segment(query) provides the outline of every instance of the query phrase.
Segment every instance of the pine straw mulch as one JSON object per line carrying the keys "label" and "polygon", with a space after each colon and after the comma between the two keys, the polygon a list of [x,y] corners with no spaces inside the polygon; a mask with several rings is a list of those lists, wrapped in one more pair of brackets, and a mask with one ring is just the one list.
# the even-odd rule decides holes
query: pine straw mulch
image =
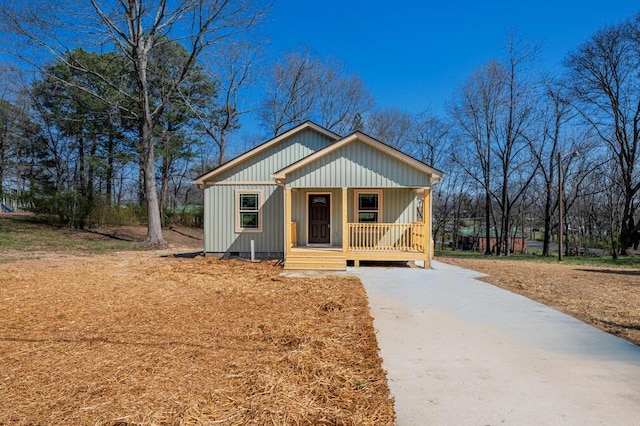
{"label": "pine straw mulch", "polygon": [[519,260],[450,258],[442,257],[437,260],[489,274],[482,280],[558,309],[583,321],[640,346],[640,269],[608,268],[594,266],[559,264],[552,264]]}
{"label": "pine straw mulch", "polygon": [[348,277],[310,278],[283,278],[273,262],[223,261],[199,257],[194,259],[162,258],[153,252],[124,252],[79,257],[51,254],[36,260],[24,260],[0,265],[0,425],[53,424],[96,425],[183,424],[278,424],[391,425],[394,421],[393,405],[381,365],[364,289],[357,279]]}

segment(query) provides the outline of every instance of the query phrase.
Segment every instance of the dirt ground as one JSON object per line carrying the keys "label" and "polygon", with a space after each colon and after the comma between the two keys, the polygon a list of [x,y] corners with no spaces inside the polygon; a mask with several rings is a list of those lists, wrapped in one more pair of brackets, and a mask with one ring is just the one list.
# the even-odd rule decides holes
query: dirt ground
{"label": "dirt ground", "polygon": [[357,278],[333,277],[324,279],[280,277],[281,269],[271,262],[223,261],[200,257],[191,258],[161,257],[157,251],[129,251],[87,255],[51,253],[0,264],[0,425],[67,424],[81,425],[200,424],[242,425],[247,424],[391,425],[394,421],[393,404],[386,383],[364,291]]}
{"label": "dirt ground", "polygon": [[[52,253],[71,254],[83,256],[115,251],[134,250],[154,250],[143,241],[146,235],[146,226],[137,225],[105,227],[93,229],[71,229],[67,227],[49,224],[47,220],[30,213],[0,213],[0,263],[9,262],[17,260],[38,258]],[[167,243],[169,248],[174,247],[195,252],[203,250],[203,229],[180,226],[171,226],[163,230],[163,236]]]}
{"label": "dirt ground", "polygon": [[482,280],[532,299],[555,308],[610,333],[625,339],[640,346],[640,269],[610,268],[595,266],[556,264],[517,260],[490,259],[484,258],[475,259],[447,257],[439,257],[437,260],[485,273],[489,275]]}

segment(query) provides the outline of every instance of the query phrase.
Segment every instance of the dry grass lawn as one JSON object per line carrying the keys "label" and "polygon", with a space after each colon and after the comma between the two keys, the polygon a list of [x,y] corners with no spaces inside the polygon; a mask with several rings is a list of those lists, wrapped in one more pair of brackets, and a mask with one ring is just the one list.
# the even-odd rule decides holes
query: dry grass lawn
{"label": "dry grass lawn", "polygon": [[469,258],[439,257],[438,260],[488,274],[483,280],[497,286],[514,292],[555,308],[608,332],[619,336],[640,346],[640,269],[620,268],[609,268],[598,266],[555,264],[529,261],[482,258]]}
{"label": "dry grass lawn", "polygon": [[159,256],[155,251],[131,251],[88,255],[39,253],[37,259],[12,260],[0,265],[0,425],[68,424],[85,425],[189,424],[258,425],[273,424],[392,425],[394,414],[362,285],[355,278],[337,277],[322,279],[279,277],[281,270],[270,262],[223,261],[201,258],[189,259]]}

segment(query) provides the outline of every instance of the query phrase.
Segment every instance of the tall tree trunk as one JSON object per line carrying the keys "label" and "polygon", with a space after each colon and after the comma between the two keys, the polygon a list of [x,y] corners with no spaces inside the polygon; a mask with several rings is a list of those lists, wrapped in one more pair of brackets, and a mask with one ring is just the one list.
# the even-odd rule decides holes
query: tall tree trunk
{"label": "tall tree trunk", "polygon": [[497,221],[494,213],[492,209],[491,213],[491,217],[493,225],[494,234],[493,237],[495,239],[495,243],[494,244],[491,248],[492,252],[495,247],[496,256],[500,256],[501,254],[500,248],[501,250],[500,240],[499,229]]}
{"label": "tall tree trunk", "polygon": [[545,198],[544,216],[544,225],[543,244],[543,248],[542,255],[548,257],[550,254],[550,249],[551,223],[551,190],[547,184],[546,199]]}
{"label": "tall tree trunk", "polygon": [[85,149],[84,138],[81,136],[78,140],[78,164],[79,184],[80,194],[85,197],[86,191],[85,168]]}
{"label": "tall tree trunk", "polygon": [[[86,181],[85,158],[85,144],[84,137],[81,136],[78,141],[78,172],[79,190],[74,191],[73,198],[73,212],[70,226],[81,229],[85,229],[86,208],[82,208],[84,205],[86,193]],[[79,210],[78,208],[79,202],[81,206]]]}
{"label": "tall tree trunk", "polygon": [[545,180],[545,195],[544,218],[543,252],[542,255],[547,257],[550,256],[551,226],[553,211],[553,200],[554,172],[555,168],[554,159],[556,157],[557,137],[559,133],[559,125],[556,119],[556,132],[554,138],[554,143],[552,153],[549,157],[548,168],[547,170],[548,176]]}
{"label": "tall tree trunk", "polygon": [[490,245],[491,237],[490,229],[491,225],[491,199],[490,194],[487,189],[485,192],[485,242],[486,240],[485,247],[485,255],[491,255],[492,253]]}
{"label": "tall tree trunk", "polygon": [[[490,233],[491,217],[491,205],[490,182],[491,165],[490,134],[489,127],[487,127],[486,154],[486,169],[484,173],[485,207],[485,255],[491,255],[492,251],[490,245],[491,237]],[[491,125],[487,122],[487,126]]]}
{"label": "tall tree trunk", "polygon": [[147,210],[148,230],[145,242],[155,245],[165,245],[166,243],[162,235],[162,227],[158,195],[155,176],[155,155],[151,129],[151,119],[150,121],[141,123],[140,130],[140,137],[143,147],[143,154],[141,167],[144,173],[144,181],[145,197]]}
{"label": "tall tree trunk", "polygon": [[501,193],[501,234],[499,242],[502,247],[502,253],[505,257],[509,255],[509,247],[508,243],[510,230],[509,229],[509,218],[510,210],[508,194],[508,171],[506,165],[503,165],[503,181]]}
{"label": "tall tree trunk", "polygon": [[96,155],[97,147],[98,143],[94,140],[91,146],[89,151],[88,168],[87,183],[86,196],[87,197],[86,204],[87,202],[84,216],[83,221],[89,216],[94,209],[95,195],[94,185],[95,169],[95,161],[93,161]]}
{"label": "tall tree trunk", "polygon": [[160,192],[160,201],[159,199],[162,221],[163,219],[163,225],[166,225],[165,220],[165,212],[167,207],[168,193],[168,187],[169,175],[171,167],[171,160],[166,153],[162,158]]}
{"label": "tall tree trunk", "polygon": [[226,136],[224,132],[221,132],[218,145],[219,148],[218,165],[222,165],[225,161],[226,153]]}
{"label": "tall tree trunk", "polygon": [[4,168],[7,161],[7,156],[6,151],[7,149],[4,135],[6,135],[9,129],[3,129],[3,134],[0,138],[0,194],[4,194]]}
{"label": "tall tree trunk", "polygon": [[161,157],[160,181],[160,199],[159,199],[161,215],[163,226],[166,226],[166,210],[168,206],[168,184],[170,177],[171,169],[173,161],[173,153],[171,147],[172,139],[174,131],[171,121],[169,120],[162,139],[165,145],[164,153]]}
{"label": "tall tree trunk", "polygon": [[[509,256],[512,252],[511,239],[511,227],[512,229],[511,220],[511,205],[507,204],[506,210],[504,216],[505,217],[504,222],[504,233],[503,237],[504,243],[504,252],[503,252],[505,256]],[[507,199],[507,203],[510,203],[510,200]]]}
{"label": "tall tree trunk", "polygon": [[110,134],[108,139],[107,152],[107,159],[106,178],[105,176],[106,184],[106,195],[107,205],[111,207],[113,200],[113,195],[114,165],[114,157],[115,139],[113,134]]}
{"label": "tall tree trunk", "polygon": [[[148,80],[147,79],[147,70],[148,58],[144,51],[145,46],[136,46],[134,49],[134,57],[138,58],[136,64],[139,77],[138,85],[139,89],[140,117],[139,130],[141,149],[142,153],[141,160],[141,169],[144,174],[144,193],[147,209],[148,230],[145,242],[155,245],[166,245],[166,241],[163,239],[161,218],[155,174],[155,154],[153,136],[153,120],[150,109]],[[150,46],[145,48],[151,50]],[[138,43],[143,43],[142,39]]]}
{"label": "tall tree trunk", "polygon": [[[563,225],[563,249],[564,255],[565,257],[569,255],[569,225],[567,220],[565,218]],[[564,217],[566,218],[566,208],[565,211]]]}
{"label": "tall tree trunk", "polygon": [[5,160],[1,158],[0,159],[0,194],[4,194],[4,167],[3,165]]}
{"label": "tall tree trunk", "polygon": [[631,184],[625,183],[625,199],[619,240],[620,248],[620,255],[627,255],[627,250],[632,247],[633,243],[632,238],[632,234],[635,230],[633,214],[633,199],[636,192],[631,188]]}
{"label": "tall tree trunk", "polygon": [[138,206],[142,206],[146,203],[145,190],[145,170],[143,156],[145,155],[140,151],[140,157],[139,178],[137,192],[137,198]]}
{"label": "tall tree trunk", "polygon": [[124,183],[124,173],[125,172],[121,171],[117,180],[118,181],[116,193],[115,198],[115,205],[118,206],[122,205],[123,201]]}

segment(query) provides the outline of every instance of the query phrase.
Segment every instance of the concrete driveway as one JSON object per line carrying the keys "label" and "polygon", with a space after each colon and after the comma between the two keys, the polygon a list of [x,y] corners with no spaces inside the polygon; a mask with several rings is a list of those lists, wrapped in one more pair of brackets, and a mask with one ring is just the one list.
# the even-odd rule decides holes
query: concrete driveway
{"label": "concrete driveway", "polygon": [[433,261],[433,270],[406,268],[351,268],[350,272],[361,278],[368,294],[384,367],[387,371],[391,393],[394,398],[398,425],[640,425],[640,348],[536,302],[477,280],[482,274]]}

